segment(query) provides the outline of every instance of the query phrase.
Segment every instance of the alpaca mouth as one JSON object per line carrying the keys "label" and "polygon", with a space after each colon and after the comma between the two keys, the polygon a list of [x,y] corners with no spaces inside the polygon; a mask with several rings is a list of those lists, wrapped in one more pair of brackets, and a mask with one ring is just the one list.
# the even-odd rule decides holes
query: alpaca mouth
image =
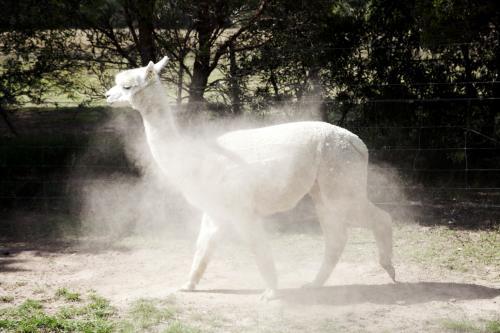
{"label": "alpaca mouth", "polygon": [[107,104],[112,105],[116,104],[121,99],[114,94],[107,94],[105,95]]}
{"label": "alpaca mouth", "polygon": [[131,105],[128,102],[112,96],[110,96],[106,98],[106,100],[107,104],[111,107],[126,107]]}
{"label": "alpaca mouth", "polygon": [[113,96],[109,96],[106,98],[106,102],[109,106],[114,107],[127,106],[128,104],[127,102],[121,101],[120,100],[120,99]]}

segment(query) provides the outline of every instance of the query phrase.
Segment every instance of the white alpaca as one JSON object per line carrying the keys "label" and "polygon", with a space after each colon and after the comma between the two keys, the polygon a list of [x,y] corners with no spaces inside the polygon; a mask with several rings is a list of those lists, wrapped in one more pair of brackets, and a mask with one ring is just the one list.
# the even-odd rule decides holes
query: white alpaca
{"label": "white alpaca", "polygon": [[367,198],[366,189],[368,154],[366,146],[357,136],[345,129],[322,122],[297,122],[255,129],[233,131],[218,137],[214,145],[197,142],[182,135],[177,127],[173,114],[168,110],[167,100],[158,75],[169,59],[165,57],[156,64],[150,62],[148,66],[121,72],[116,77],[116,85],[106,93],[108,104],[126,103],[139,111],[142,116],[148,143],[154,158],[168,180],[178,188],[189,202],[204,212],[196,250],[189,279],[183,290],[193,290],[202,277],[222,229],[230,223],[254,252],[259,270],[266,283],[266,296],[272,298],[278,285],[273,258],[261,221],[262,217],[293,208],[307,193],[312,197],[325,238],[325,255],[318,274],[309,286],[320,286],[324,284],[339,259],[346,242],[346,230],[348,226],[364,226],[373,230],[378,248],[380,263],[394,281],[395,273],[392,264],[392,232],[390,215],[373,205]]}

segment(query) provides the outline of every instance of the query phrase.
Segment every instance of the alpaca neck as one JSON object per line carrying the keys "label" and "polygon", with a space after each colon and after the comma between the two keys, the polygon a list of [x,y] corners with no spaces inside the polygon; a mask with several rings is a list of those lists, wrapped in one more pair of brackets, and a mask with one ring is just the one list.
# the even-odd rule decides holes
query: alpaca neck
{"label": "alpaca neck", "polygon": [[177,183],[179,179],[183,179],[183,173],[187,171],[185,162],[192,159],[186,159],[186,140],[179,132],[174,115],[169,108],[167,99],[164,92],[163,87],[159,81],[150,85],[140,95],[135,97],[133,103],[133,107],[139,111],[143,120],[147,142],[153,157],[156,163],[171,182]]}
{"label": "alpaca neck", "polygon": [[136,96],[135,95],[132,103],[133,107],[140,112],[141,116],[142,116],[145,129],[148,140],[159,140],[164,141],[170,139],[175,139],[179,137],[179,132],[173,115],[168,105],[168,101],[164,92],[164,89],[161,83],[158,81],[150,84],[146,89]]}

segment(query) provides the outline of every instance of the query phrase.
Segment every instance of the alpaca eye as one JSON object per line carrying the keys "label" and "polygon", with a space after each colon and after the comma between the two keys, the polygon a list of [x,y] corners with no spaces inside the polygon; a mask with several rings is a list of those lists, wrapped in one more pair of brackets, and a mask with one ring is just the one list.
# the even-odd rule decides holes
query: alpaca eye
{"label": "alpaca eye", "polygon": [[128,90],[133,86],[123,86],[123,89]]}

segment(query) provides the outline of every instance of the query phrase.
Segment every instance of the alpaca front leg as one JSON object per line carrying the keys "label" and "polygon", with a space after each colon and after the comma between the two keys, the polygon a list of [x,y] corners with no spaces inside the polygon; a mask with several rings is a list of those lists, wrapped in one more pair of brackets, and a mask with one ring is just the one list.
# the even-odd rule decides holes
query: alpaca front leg
{"label": "alpaca front leg", "polygon": [[215,248],[219,233],[219,228],[207,214],[203,215],[200,232],[198,237],[196,250],[193,261],[188,281],[181,289],[181,291],[193,291],[204,273]]}

